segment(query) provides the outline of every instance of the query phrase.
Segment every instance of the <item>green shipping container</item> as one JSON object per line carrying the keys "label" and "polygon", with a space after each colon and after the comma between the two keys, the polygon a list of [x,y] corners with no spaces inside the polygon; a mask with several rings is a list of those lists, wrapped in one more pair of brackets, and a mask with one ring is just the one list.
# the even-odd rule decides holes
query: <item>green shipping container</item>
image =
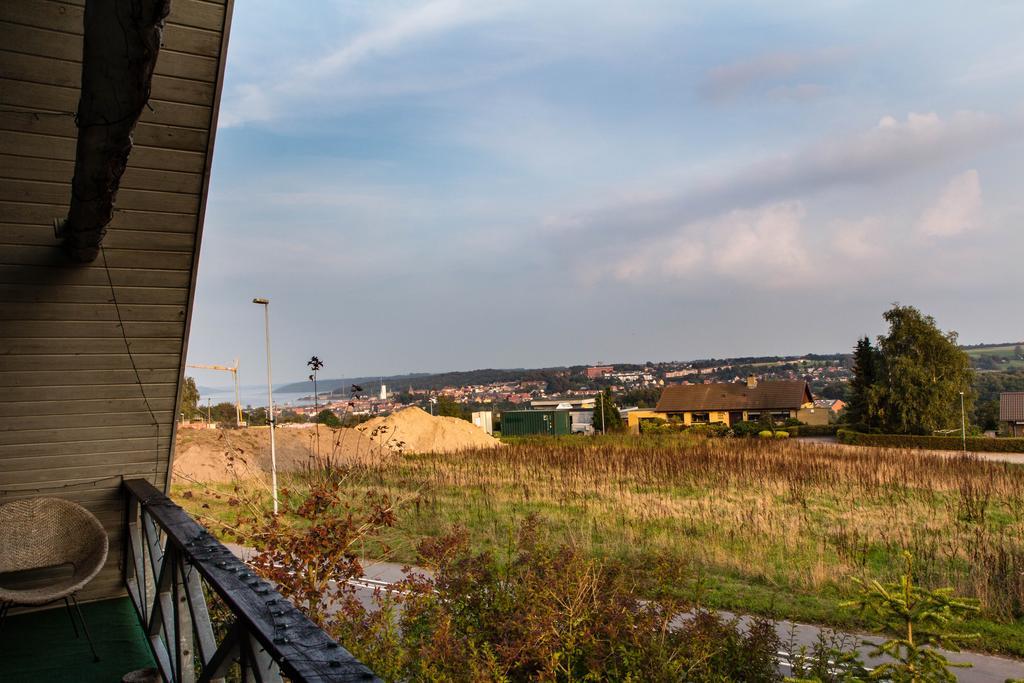
{"label": "green shipping container", "polygon": [[549,411],[521,410],[523,411],[506,411],[501,414],[501,435],[506,436],[521,436],[543,434],[566,435],[571,433],[571,424],[569,411],[563,410],[557,411],[553,410]]}

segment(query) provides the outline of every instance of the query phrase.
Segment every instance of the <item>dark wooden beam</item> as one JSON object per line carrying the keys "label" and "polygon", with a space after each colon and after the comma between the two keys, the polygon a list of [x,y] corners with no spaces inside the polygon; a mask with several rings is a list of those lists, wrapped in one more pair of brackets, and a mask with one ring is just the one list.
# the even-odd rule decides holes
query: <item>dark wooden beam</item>
{"label": "dark wooden beam", "polygon": [[139,118],[149,101],[153,74],[160,48],[164,22],[170,11],[170,0],[87,0],[84,15],[84,37],[80,99],[76,119],[78,133],[71,201],[67,217],[57,225],[57,233],[72,260],[79,262],[91,262],[96,258],[108,225],[113,217],[114,203],[133,143],[132,135]]}

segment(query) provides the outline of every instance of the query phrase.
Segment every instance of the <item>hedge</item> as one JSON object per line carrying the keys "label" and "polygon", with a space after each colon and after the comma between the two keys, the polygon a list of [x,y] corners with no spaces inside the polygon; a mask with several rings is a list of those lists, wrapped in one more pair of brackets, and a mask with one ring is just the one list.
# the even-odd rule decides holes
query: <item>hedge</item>
{"label": "hedge", "polygon": [[842,425],[834,424],[826,425],[802,425],[784,428],[794,437],[807,437],[830,436],[835,436]]}
{"label": "hedge", "polygon": [[[903,448],[913,448],[937,450],[962,450],[964,446],[962,438],[958,436],[929,436],[886,434],[868,434],[847,430],[838,430],[836,439],[841,443],[851,445]],[[966,441],[967,451],[986,452],[1024,452],[1024,438],[990,438],[968,437]]]}

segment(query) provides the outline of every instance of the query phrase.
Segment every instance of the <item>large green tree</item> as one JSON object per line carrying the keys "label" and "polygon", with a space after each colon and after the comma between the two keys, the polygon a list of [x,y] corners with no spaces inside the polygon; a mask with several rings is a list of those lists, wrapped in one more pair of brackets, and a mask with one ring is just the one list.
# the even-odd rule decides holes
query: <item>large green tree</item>
{"label": "large green tree", "polygon": [[182,389],[178,411],[179,415],[183,416],[185,420],[190,420],[198,416],[198,403],[200,399],[200,394],[193,377],[185,377]]}
{"label": "large green tree", "polygon": [[876,386],[878,382],[881,361],[879,352],[872,344],[869,337],[865,336],[856,343],[853,356],[853,376],[850,382],[849,402],[846,411],[846,418],[848,422],[870,428],[874,421],[874,409]]}
{"label": "large green tree", "polygon": [[965,406],[970,415],[973,373],[968,355],[958,346],[956,331],[943,332],[937,326],[935,320],[913,307],[896,304],[883,315],[889,326],[889,333],[878,338],[878,347],[881,359],[881,375],[876,386],[876,403],[873,414],[887,430],[896,433],[928,434],[937,430],[960,428],[960,393],[964,392]]}

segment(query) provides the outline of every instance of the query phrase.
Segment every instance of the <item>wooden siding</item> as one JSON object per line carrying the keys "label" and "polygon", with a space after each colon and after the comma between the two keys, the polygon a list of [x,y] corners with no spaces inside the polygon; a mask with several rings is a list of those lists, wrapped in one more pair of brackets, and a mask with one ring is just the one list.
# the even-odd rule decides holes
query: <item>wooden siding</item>
{"label": "wooden siding", "polygon": [[140,120],[101,257],[87,266],[66,263],[54,237],[54,222],[67,214],[77,135],[74,119],[79,94],[84,0],[8,0],[0,3],[0,502],[39,495],[67,497],[86,506],[103,522],[111,539],[111,554],[103,573],[82,593],[86,600],[123,593],[120,572],[123,512],[120,488],[122,478],[143,477],[165,490],[174,439],[174,419],[184,364],[206,194],[231,7],[230,0],[174,0],[154,78],[150,107]]}

